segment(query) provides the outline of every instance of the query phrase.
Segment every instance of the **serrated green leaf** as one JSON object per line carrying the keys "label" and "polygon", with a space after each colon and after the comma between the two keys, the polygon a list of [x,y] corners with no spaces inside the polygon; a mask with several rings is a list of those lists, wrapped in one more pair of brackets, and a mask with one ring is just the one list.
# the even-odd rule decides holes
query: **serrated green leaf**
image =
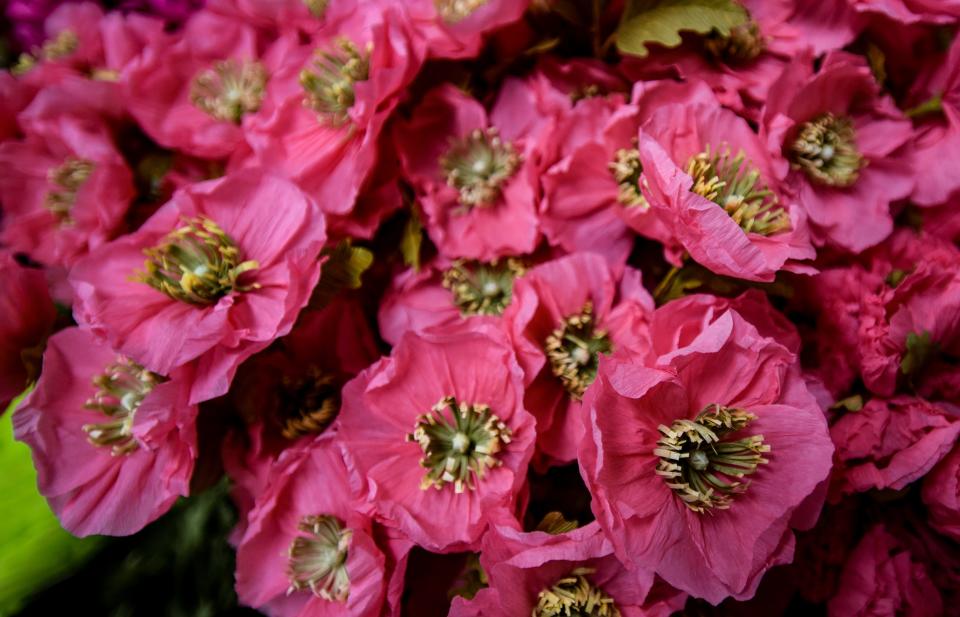
{"label": "serrated green leaf", "polygon": [[345,239],[332,248],[324,249],[323,254],[327,259],[322,267],[320,280],[313,292],[310,302],[310,308],[321,308],[327,305],[337,294],[346,289],[357,289],[361,287],[363,273],[373,264],[374,254],[366,248],[353,246],[350,239]]}
{"label": "serrated green leaf", "polygon": [[648,54],[647,44],[654,43],[669,47],[676,47],[682,42],[680,32],[688,31],[707,34],[715,30],[722,35],[729,34],[730,29],[746,23],[749,17],[745,9],[733,0],[628,0],[624,13],[616,33],[617,46],[622,53],[644,57]]}
{"label": "serrated green leaf", "polygon": [[411,211],[411,215],[404,228],[403,234],[400,244],[400,248],[405,265],[414,269],[414,271],[419,271],[420,267],[420,255],[423,239],[423,228],[419,217],[416,211]]}

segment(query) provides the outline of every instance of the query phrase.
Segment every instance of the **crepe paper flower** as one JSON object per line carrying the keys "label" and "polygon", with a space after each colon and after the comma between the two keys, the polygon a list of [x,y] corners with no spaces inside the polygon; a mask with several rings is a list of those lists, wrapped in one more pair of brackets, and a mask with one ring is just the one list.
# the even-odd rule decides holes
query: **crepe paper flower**
{"label": "crepe paper flower", "polygon": [[503,315],[504,328],[510,333],[527,385],[525,404],[537,420],[537,466],[546,463],[566,463],[574,460],[583,431],[581,400],[595,378],[601,356],[610,354],[627,358],[638,356],[645,348],[648,321],[654,302],[642,285],[639,271],[629,269],[620,279],[602,256],[592,253],[577,253],[535,266],[514,284],[513,300]]}
{"label": "crepe paper flower", "polygon": [[523,408],[523,374],[504,335],[487,325],[471,325],[404,336],[388,357],[381,360],[349,382],[342,391],[343,405],[338,421],[339,437],[370,487],[365,497],[373,505],[379,518],[422,547],[438,552],[476,549],[490,518],[512,515],[532,451],[535,437],[533,417]]}
{"label": "crepe paper flower", "polygon": [[276,30],[297,28],[309,32],[313,32],[320,28],[328,21],[336,20],[336,16],[353,11],[358,2],[354,0],[339,0],[331,2],[330,0],[206,0],[205,6],[207,10],[239,19],[262,28]]}
{"label": "crepe paper flower", "polygon": [[480,103],[450,85],[441,86],[429,92],[414,110],[410,120],[397,122],[394,138],[406,178],[413,184],[426,218],[423,223],[442,256],[486,261],[531,252],[535,247],[539,234],[536,210],[539,138],[552,122],[537,113],[538,94],[530,84],[511,78],[504,85],[489,115]]}
{"label": "crepe paper flower", "polygon": [[762,132],[775,159],[778,177],[783,177],[787,186],[807,213],[815,240],[857,253],[880,242],[890,234],[893,227],[890,204],[911,194],[914,182],[914,167],[904,148],[912,136],[912,127],[889,96],[883,96],[866,62],[857,56],[836,51],[827,56],[818,74],[813,74],[809,59],[800,57],[788,66],[774,88],[778,94],[768,97],[761,121]]}
{"label": "crepe paper flower", "polygon": [[856,11],[867,14],[874,13],[881,14],[893,20],[908,24],[920,22],[943,24],[949,24],[956,23],[960,17],[960,2],[953,0],[846,0]]}
{"label": "crepe paper flower", "polygon": [[70,266],[83,256],[108,240],[117,232],[134,194],[131,174],[105,126],[94,119],[63,116],[49,119],[41,134],[28,134],[24,139],[0,143],[0,200],[4,204],[0,241],[16,251],[22,252],[39,262],[52,266]]}
{"label": "crepe paper flower", "polygon": [[930,517],[930,523],[939,533],[960,542],[960,447],[954,446],[952,450],[923,480],[922,497]]}
{"label": "crepe paper flower", "polygon": [[689,105],[675,104],[662,107],[644,124],[638,147],[639,162],[644,174],[641,191],[649,204],[694,260],[718,274],[755,281],[772,281],[778,270],[793,267],[792,261],[811,259],[816,253],[810,244],[803,212],[784,197],[774,173],[774,163],[764,151],[758,138],[743,119],[718,106],[705,104]]}
{"label": "crepe paper flower", "polygon": [[385,598],[385,557],[372,538],[372,522],[359,501],[350,466],[344,459],[338,440],[331,435],[322,435],[308,446],[288,450],[270,469],[267,485],[258,495],[244,535],[237,548],[236,588],[241,603],[279,617],[349,615],[353,617],[377,617]]}
{"label": "crepe paper flower", "polygon": [[791,528],[812,527],[824,496],[819,487],[828,475],[833,448],[822,411],[804,386],[792,352],[763,336],[735,312],[728,310],[687,345],[657,359],[656,368],[612,359],[602,359],[596,381],[583,400],[588,436],[581,442],[580,467],[593,497],[592,508],[600,524],[612,541],[618,557],[630,566],[652,569],[671,585],[715,604],[727,596],[745,600],[753,595],[765,570],[792,559],[794,544]]}
{"label": "crepe paper flower", "polygon": [[5,410],[10,401],[25,389],[30,378],[34,376],[38,367],[42,347],[53,326],[56,315],[55,308],[49,294],[43,270],[25,267],[16,262],[10,254],[0,251],[0,289],[4,290],[0,306],[0,409]]}
{"label": "crepe paper flower", "polygon": [[497,29],[520,20],[530,0],[412,0],[403,5],[413,24],[420,45],[424,46],[432,58],[468,58],[476,56],[479,52],[485,36]]}
{"label": "crepe paper flower", "polygon": [[853,551],[844,569],[836,595],[828,602],[828,616],[833,617],[857,617],[880,614],[887,615],[902,614],[920,617],[933,617],[944,614],[940,595],[931,581],[924,565],[916,561],[897,539],[881,525],[877,525],[868,532]]}
{"label": "crepe paper flower", "polygon": [[[267,174],[251,172],[193,185],[181,190],[136,231],[102,247],[74,266],[69,279],[78,299],[73,311],[77,320],[108,340],[116,349],[161,375],[190,362],[197,361],[197,376],[190,397],[194,403],[226,393],[238,365],[289,331],[320,275],[319,254],[325,240],[324,219],[315,204],[289,182]],[[282,207],[283,217],[275,216]]]}
{"label": "crepe paper flower", "polygon": [[835,444],[837,465],[833,478],[836,492],[845,494],[875,489],[901,489],[928,473],[954,446],[960,433],[960,409],[948,404],[936,405],[919,398],[901,396],[889,400],[871,399],[861,410],[844,414],[831,426],[830,433]]}
{"label": "crepe paper flower", "polygon": [[[38,7],[40,13],[46,12],[41,38],[19,56],[16,63],[11,69],[14,74],[22,76],[33,72],[42,65],[49,65],[52,70],[39,72],[46,73],[37,81],[42,81],[77,72],[85,72],[95,67],[103,54],[103,46],[99,31],[99,25],[104,16],[103,8],[92,2],[57,2],[58,6],[51,11],[49,2],[45,8],[41,0]],[[16,2],[7,7],[7,11],[21,11],[22,3]],[[38,33],[34,31],[29,35],[32,39]]]}
{"label": "crepe paper flower", "polygon": [[13,416],[15,437],[30,446],[38,473],[38,486],[65,529],[76,535],[131,535],[166,512],[178,497],[187,495],[197,452],[195,428],[196,407],[188,403],[192,375],[189,367],[164,376],[153,373],[129,358],[118,354],[86,330],[72,327],[50,337],[44,357],[43,371],[36,387]]}

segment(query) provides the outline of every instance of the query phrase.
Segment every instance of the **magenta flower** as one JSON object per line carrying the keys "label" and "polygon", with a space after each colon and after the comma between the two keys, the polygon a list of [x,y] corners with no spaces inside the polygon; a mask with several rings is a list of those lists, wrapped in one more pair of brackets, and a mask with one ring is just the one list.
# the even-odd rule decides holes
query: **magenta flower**
{"label": "magenta flower", "polygon": [[478,54],[484,41],[484,36],[499,28],[519,20],[531,0],[411,0],[402,4],[412,23],[418,38],[418,45],[424,46],[431,57],[442,58],[470,58]]}
{"label": "magenta flower", "polygon": [[952,450],[923,480],[922,497],[930,517],[930,523],[937,531],[954,540],[960,541],[960,448],[955,445]]}
{"label": "magenta flower", "polygon": [[[69,276],[77,298],[75,318],[112,342],[116,349],[162,375],[193,360],[198,361],[197,376],[190,397],[194,403],[226,393],[239,363],[289,331],[320,275],[319,252],[325,240],[324,219],[315,204],[287,181],[257,172],[196,184],[179,191],[138,230],[98,249],[76,265]],[[275,216],[282,207],[283,217]]]}
{"label": "magenta flower", "polygon": [[177,22],[184,21],[193,13],[204,6],[204,0],[125,0],[121,5],[121,9],[129,11],[136,11],[155,16],[162,19]]}
{"label": "magenta flower", "polygon": [[673,586],[715,603],[730,595],[741,600],[752,597],[766,569],[791,560],[794,544],[791,528],[808,528],[815,522],[824,495],[821,487],[829,472],[832,448],[823,414],[801,379],[794,354],[771,339],[763,337],[735,311],[728,311],[710,323],[688,344],[659,357],[653,367],[604,358],[595,383],[584,398],[588,437],[581,442],[580,466],[593,498],[592,507],[602,528],[610,536],[619,558],[635,567],[652,569]]}
{"label": "magenta flower", "polygon": [[846,0],[856,11],[864,13],[874,13],[881,14],[891,19],[907,24],[920,22],[946,24],[956,23],[960,16],[960,3],[956,0]]}
{"label": "magenta flower", "polygon": [[378,362],[343,387],[343,407],[338,421],[340,440],[370,486],[366,496],[380,518],[420,546],[439,552],[475,549],[491,518],[512,517],[535,441],[534,419],[523,407],[523,374],[504,335],[489,326],[478,325],[404,336],[389,357]]}
{"label": "magenta flower", "polygon": [[51,337],[45,353],[43,372],[35,388],[14,415],[15,437],[30,446],[38,476],[38,486],[63,526],[74,535],[130,535],[166,512],[178,497],[187,494],[197,452],[194,422],[197,409],[188,403],[192,375],[190,369],[182,369],[165,377],[152,372],[128,358],[116,353],[85,329],[69,328]]}

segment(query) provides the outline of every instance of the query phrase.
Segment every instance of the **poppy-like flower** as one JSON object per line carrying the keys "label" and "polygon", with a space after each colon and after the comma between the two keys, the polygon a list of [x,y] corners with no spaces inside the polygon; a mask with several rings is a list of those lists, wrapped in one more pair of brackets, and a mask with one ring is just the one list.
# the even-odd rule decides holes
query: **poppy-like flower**
{"label": "poppy-like flower", "polygon": [[38,363],[40,350],[53,325],[56,314],[42,270],[21,266],[7,253],[0,252],[0,289],[4,290],[0,304],[0,414],[5,410],[11,399],[24,390]]}
{"label": "poppy-like flower", "polygon": [[135,533],[167,511],[177,498],[187,494],[197,452],[195,428],[196,407],[188,403],[192,370],[188,367],[162,377],[114,351],[84,328],[68,328],[51,337],[44,354],[43,371],[36,387],[13,415],[15,437],[30,446],[38,473],[38,486],[65,529],[76,535],[127,535]]}
{"label": "poppy-like flower", "polygon": [[[50,5],[43,7],[44,1],[38,3],[39,11],[47,13],[40,32],[35,31],[32,36],[40,35],[35,44],[25,50],[11,69],[16,75],[35,74],[39,65],[48,65],[49,70],[41,70],[39,75],[34,75],[29,79],[38,83],[48,82],[70,74],[88,71],[96,66],[103,53],[103,48],[99,27],[105,11],[94,2],[58,2],[56,8],[50,12]],[[15,2],[6,9],[17,12],[21,3]]]}
{"label": "poppy-like flower", "polygon": [[864,536],[851,554],[843,571],[836,595],[828,602],[828,616],[833,617],[871,617],[875,615],[909,615],[913,617],[936,617],[944,614],[940,594],[932,582],[925,567],[888,531],[881,525],[876,525]]}
{"label": "poppy-like flower", "polygon": [[860,492],[873,489],[900,489],[923,476],[946,455],[955,444],[960,433],[960,409],[948,404],[935,405],[920,398],[901,396],[889,400],[871,399],[861,410],[843,415],[831,426],[830,433],[836,447],[836,458],[839,462],[834,471],[833,482],[838,493]]}
{"label": "poppy-like flower", "polygon": [[334,435],[322,435],[307,446],[288,450],[270,469],[267,484],[257,497],[244,535],[237,548],[236,587],[240,602],[278,617],[330,617],[346,615],[353,617],[375,617],[379,615],[386,591],[385,557],[373,539],[372,522],[358,498],[358,485]]}
{"label": "poppy-like flower", "polygon": [[729,595],[742,600],[753,595],[766,569],[791,560],[795,541],[790,528],[809,528],[815,521],[825,494],[819,489],[829,473],[832,447],[823,413],[804,385],[793,353],[760,333],[737,313],[729,310],[707,326],[690,343],[657,358],[653,366],[604,358],[600,365],[596,381],[584,398],[588,436],[581,441],[580,466],[593,498],[591,507],[623,562],[654,571],[672,585],[715,604]]}
{"label": "poppy-like flower", "polygon": [[485,36],[494,30],[519,20],[531,0],[411,0],[402,4],[409,16],[419,39],[419,44],[424,46],[431,57],[442,58],[467,58],[476,56],[479,52]]}
{"label": "poppy-like flower", "polygon": [[911,194],[914,184],[914,168],[904,148],[912,136],[912,126],[889,96],[883,95],[865,60],[850,54],[835,52],[827,56],[819,72],[815,74],[808,58],[800,57],[788,66],[773,88],[778,92],[767,99],[761,123],[762,132],[775,159],[777,172],[807,214],[815,240],[858,253],[880,242],[891,233],[893,226],[890,204]]}
{"label": "poppy-like flower", "polygon": [[533,448],[535,434],[533,417],[523,408],[523,375],[505,335],[490,326],[469,324],[461,327],[404,336],[391,354],[357,376],[344,387],[342,409],[338,420],[339,438],[370,486],[366,498],[384,521],[427,550],[442,552],[475,549],[491,517],[512,516]]}
{"label": "poppy-like flower", "polygon": [[674,104],[658,108],[644,125],[638,148],[639,163],[644,172],[640,185],[643,196],[694,260],[718,274],[756,281],[772,281],[778,270],[794,267],[793,261],[814,258],[815,252],[809,241],[805,218],[801,210],[785,198],[774,173],[774,164],[747,123],[731,112],[716,105],[698,104],[694,105]]}
{"label": "poppy-like flower", "polygon": [[76,264],[69,277],[76,295],[75,318],[112,342],[114,348],[154,371],[163,374],[196,359],[199,365],[190,401],[197,402],[226,393],[239,363],[290,331],[299,311],[307,302],[320,273],[319,253],[325,240],[324,217],[317,207],[295,185],[274,176],[252,172],[188,186],[180,191],[135,232],[106,245]]}
{"label": "poppy-like flower", "polygon": [[204,6],[204,0],[125,0],[119,7],[123,10],[141,12],[174,22],[182,21]]}
{"label": "poppy-like flower", "polygon": [[954,446],[952,450],[923,480],[922,497],[930,517],[930,523],[937,531],[960,542],[960,447]]}
{"label": "poppy-like flower", "polygon": [[538,113],[538,94],[531,85],[516,79],[511,79],[504,83],[494,107],[489,114],[480,103],[448,84],[429,92],[415,109],[410,120],[398,122],[394,137],[406,178],[413,184],[426,217],[425,228],[443,256],[450,258],[489,260],[531,252],[539,236],[536,208],[539,165],[538,138],[552,122]]}
{"label": "poppy-like flower", "polygon": [[620,278],[602,256],[594,253],[577,253],[536,266],[515,283],[512,302],[503,315],[504,327],[511,335],[528,386],[524,403],[537,420],[538,463],[566,463],[574,460],[583,432],[581,400],[595,378],[601,356],[606,355],[628,358],[639,356],[645,348],[649,316],[653,311],[653,301],[642,285],[639,271],[630,268]]}
{"label": "poppy-like flower", "polygon": [[874,13],[881,14],[893,20],[908,24],[917,23],[952,24],[957,22],[960,17],[960,3],[956,0],[845,0],[857,11],[863,13]]}

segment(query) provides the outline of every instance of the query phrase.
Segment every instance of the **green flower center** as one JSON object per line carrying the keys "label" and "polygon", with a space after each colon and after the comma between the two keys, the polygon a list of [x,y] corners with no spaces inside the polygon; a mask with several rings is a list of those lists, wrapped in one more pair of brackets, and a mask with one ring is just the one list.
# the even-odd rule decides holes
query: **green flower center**
{"label": "green flower center", "polygon": [[443,286],[451,291],[454,303],[463,316],[480,315],[501,315],[512,299],[513,280],[525,272],[525,268],[519,260],[509,258],[502,260],[494,260],[488,263],[456,260],[449,269],[444,272],[442,282]]}
{"label": "green flower center", "polygon": [[369,78],[369,59],[370,45],[363,53],[352,41],[340,37],[331,50],[319,49],[315,51],[313,59],[309,66],[301,71],[299,80],[304,92],[304,105],[316,112],[321,120],[335,126],[344,125],[349,119],[349,111],[355,101],[354,83],[365,81]]}
{"label": "green flower center", "polygon": [[487,0],[433,0],[437,11],[443,20],[448,23],[456,23],[468,17],[475,11],[482,6],[486,4]]}
{"label": "green flower center", "polygon": [[656,472],[691,510],[701,513],[714,509],[729,509],[735,495],[745,492],[750,482],[742,478],[756,472],[759,466],[769,461],[762,456],[770,451],[770,446],[764,444],[763,435],[753,435],[734,439],[737,433],[746,428],[757,417],[743,410],[713,404],[704,409],[694,420],[678,419],[670,428],[660,424],[659,430],[662,435],[654,454],[659,457]]}
{"label": "green flower center", "polygon": [[21,75],[31,70],[38,62],[58,60],[69,56],[75,52],[79,45],[79,37],[71,30],[67,29],[60,32],[54,37],[44,42],[42,46],[33,48],[30,53],[21,53],[16,64],[10,69],[14,75]]}
{"label": "green flower center", "polygon": [[459,402],[452,396],[446,396],[435,405],[429,413],[418,416],[413,433],[407,435],[407,440],[418,443],[423,453],[421,464],[427,471],[421,483],[421,489],[435,488],[439,490],[453,482],[456,493],[475,489],[476,481],[482,480],[487,470],[502,465],[497,456],[504,446],[510,443],[512,432],[487,405]]}
{"label": "green flower center", "polygon": [[146,250],[145,272],[135,272],[134,280],[145,283],[174,299],[196,305],[207,305],[216,303],[218,299],[233,291],[247,291],[258,288],[259,284],[241,285],[238,280],[241,275],[260,266],[257,261],[242,261],[239,249],[233,240],[213,221],[204,217],[185,219],[183,225],[170,233],[159,246]]}
{"label": "green flower center", "polygon": [[704,44],[709,53],[729,64],[744,63],[755,59],[764,51],[766,43],[756,22],[752,20],[738,26],[731,28],[729,34],[725,36],[714,31],[705,39]]}
{"label": "green flower center", "polygon": [[344,528],[342,522],[335,517],[328,515],[311,515],[302,518],[298,526],[300,534],[293,541],[288,552],[289,559],[287,573],[290,583],[288,593],[308,589],[315,595],[328,601],[345,602],[349,596],[350,582],[346,566],[348,551],[352,538],[352,531]]}
{"label": "green flower center", "polygon": [[195,78],[191,87],[190,100],[195,106],[215,119],[239,124],[245,114],[255,112],[259,109],[265,92],[267,73],[263,66],[256,62],[242,62],[232,59],[215,63],[212,68],[203,71]]}
{"label": "green flower center", "polygon": [[48,178],[51,188],[45,196],[44,205],[57,219],[63,225],[72,223],[71,211],[76,201],[79,190],[93,173],[94,163],[85,159],[76,158],[71,156],[66,159],[62,165],[49,169]]}
{"label": "green flower center", "polygon": [[712,154],[709,144],[705,151],[691,157],[687,165],[687,172],[694,181],[691,191],[721,206],[745,232],[767,236],[790,230],[790,219],[785,210],[778,206],[778,198],[761,179],[759,171],[748,162],[743,151],[732,157],[729,147]]}
{"label": "green flower center", "polygon": [[459,202],[467,209],[474,207],[487,207],[493,205],[500,196],[502,186],[519,169],[522,159],[511,143],[502,141],[494,127],[486,129],[476,129],[464,138],[454,141],[446,152],[440,159],[440,166],[448,184],[459,191]]}
{"label": "green flower center", "polygon": [[575,569],[567,576],[558,580],[555,584],[539,593],[536,606],[532,612],[532,617],[620,617],[621,613],[610,596],[601,589],[593,585],[586,577],[596,572],[591,568],[582,567]]}
{"label": "green flower center", "polygon": [[296,378],[284,376],[279,390],[282,433],[285,438],[293,440],[305,435],[323,432],[336,417],[340,408],[339,388],[333,375],[324,372],[311,364],[303,376]]}
{"label": "green flower center", "polygon": [[97,392],[83,406],[88,409],[99,411],[108,417],[104,422],[83,425],[82,428],[91,443],[98,446],[110,447],[113,455],[126,455],[136,450],[139,446],[132,432],[135,414],[142,401],[163,378],[145,369],[140,365],[126,358],[119,358],[115,363],[108,365],[102,373],[92,380]]}
{"label": "green flower center", "polygon": [[329,0],[302,0],[312,15],[317,18],[321,18],[324,14],[329,3]]}
{"label": "green flower center", "polygon": [[831,113],[824,113],[808,122],[803,123],[795,140],[790,144],[788,156],[794,169],[801,169],[814,183],[841,188],[852,186],[859,177],[859,172],[867,163],[856,147],[856,135],[852,120],[845,116],[835,116]]}
{"label": "green flower center", "polygon": [[634,149],[620,149],[616,152],[614,160],[607,165],[619,187],[618,202],[627,207],[640,207],[646,209],[649,205],[645,198],[640,191],[641,176],[643,171],[638,150]]}
{"label": "green flower center", "polygon": [[544,346],[554,375],[558,377],[571,397],[577,400],[581,399],[585,391],[595,380],[599,363],[599,355],[612,351],[611,341],[605,330],[596,328],[594,320],[592,302],[588,301],[579,313],[564,318],[559,327],[548,336]]}

